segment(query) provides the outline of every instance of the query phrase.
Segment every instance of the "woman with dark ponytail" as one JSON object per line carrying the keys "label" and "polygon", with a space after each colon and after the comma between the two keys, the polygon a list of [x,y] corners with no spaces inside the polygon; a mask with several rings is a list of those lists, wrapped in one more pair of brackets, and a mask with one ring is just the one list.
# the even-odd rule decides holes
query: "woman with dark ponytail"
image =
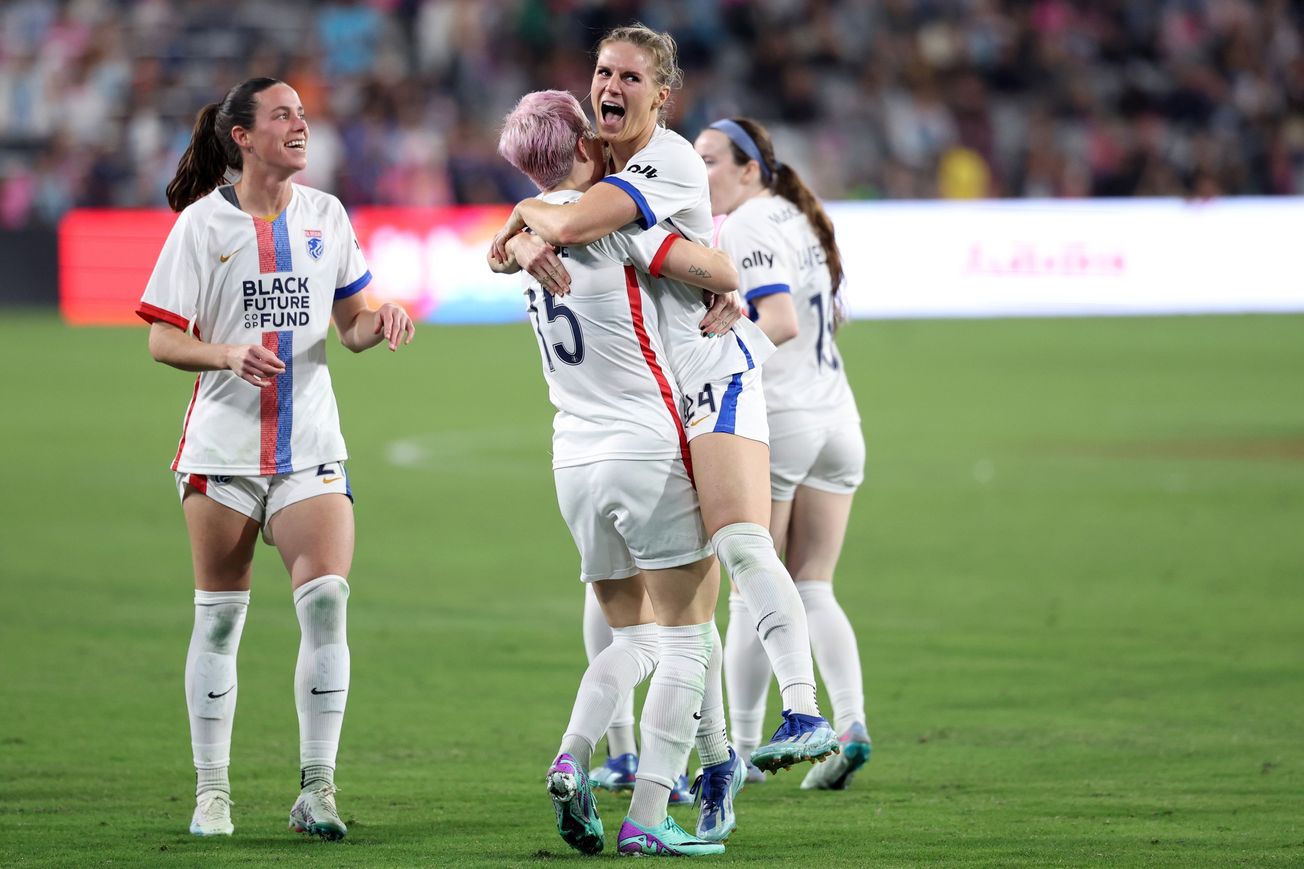
{"label": "woman with dark ponytail", "polygon": [[250,596],[252,565],[258,535],[278,548],[289,575],[301,632],[294,689],[300,732],[300,790],[289,815],[290,829],[336,840],[347,833],[335,804],[334,768],[351,675],[345,616],[354,541],[352,494],[345,466],[346,453],[326,360],[326,337],[332,320],[345,347],[357,353],[386,340],[391,352],[414,336],[413,323],[401,307],[388,303],[373,311],[360,293],[371,277],[344,209],[335,197],[290,181],[306,165],[309,130],[298,95],[290,86],[270,78],[253,78],[232,88],[222,101],[204,107],[167,193],[170,206],[179,212],[136,312],[150,324],[149,347],[154,360],[198,375],[185,416],[179,445],[171,463],[191,544],[195,584],[195,621],[185,668],[185,686],[197,783],[197,802],[189,831],[198,836],[231,835],[230,745],[237,693],[236,658]]}
{"label": "woman with dark ponytail", "polygon": [[[699,135],[694,146],[707,165],[713,213],[729,215],[720,228],[719,245],[733,256],[741,276],[741,290],[756,322],[779,348],[763,367],[771,446],[771,533],[786,562],[806,610],[813,653],[833,704],[834,724],[840,734],[841,754],[809,771],[802,786],[808,789],[843,789],[869,757],[871,748],[867,729],[858,649],[852,626],[833,595],[832,581],[846,532],[854,492],[863,479],[865,450],[858,412],[834,340],[844,273],[831,219],[795,170],[776,159],[769,134],[759,123],[743,118],[720,120]],[[758,744],[770,677],[768,663],[752,626],[756,620],[741,597],[733,593],[725,651],[725,675],[734,741],[742,753]]]}

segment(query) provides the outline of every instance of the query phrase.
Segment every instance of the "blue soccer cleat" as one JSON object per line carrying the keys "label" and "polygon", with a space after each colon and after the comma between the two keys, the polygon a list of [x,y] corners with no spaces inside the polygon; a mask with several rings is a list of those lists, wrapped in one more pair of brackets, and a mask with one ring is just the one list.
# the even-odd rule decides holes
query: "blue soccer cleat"
{"label": "blue soccer cleat", "polygon": [[604,844],[604,832],[587,774],[570,754],[563,753],[557,757],[547,775],[547,788],[555,809],[558,831],[564,841],[573,848],[585,854],[596,854],[602,851]]}
{"label": "blue soccer cleat", "polygon": [[704,768],[691,789],[697,796],[700,806],[699,819],[696,831],[697,838],[710,842],[725,842],[738,825],[734,809],[734,798],[746,782],[746,768],[731,746],[728,760]]}
{"label": "blue soccer cleat", "polygon": [[691,836],[669,816],[657,827],[645,828],[626,817],[620,830],[617,853],[628,856],[691,857],[721,854],[726,850],[723,844],[699,840]]}
{"label": "blue soccer cleat", "polygon": [[801,789],[818,789],[843,790],[850,784],[854,774],[869,761],[872,750],[872,743],[864,725],[858,722],[853,724],[840,738],[841,748],[840,754],[813,768],[801,783]]}
{"label": "blue soccer cleat", "polygon": [[589,771],[588,775],[593,788],[616,792],[632,790],[635,784],[639,757],[631,752],[614,757],[608,757],[604,764]]}
{"label": "blue soccer cleat", "polygon": [[695,801],[692,793],[687,775],[685,774],[678,777],[669,797],[669,804],[674,805],[690,805]]}
{"label": "blue soccer cleat", "polygon": [[799,762],[806,761],[814,763],[841,749],[837,735],[824,718],[783,710],[782,715],[784,720],[769,742],[752,751],[751,762],[762,771],[775,772],[780,768],[786,769]]}

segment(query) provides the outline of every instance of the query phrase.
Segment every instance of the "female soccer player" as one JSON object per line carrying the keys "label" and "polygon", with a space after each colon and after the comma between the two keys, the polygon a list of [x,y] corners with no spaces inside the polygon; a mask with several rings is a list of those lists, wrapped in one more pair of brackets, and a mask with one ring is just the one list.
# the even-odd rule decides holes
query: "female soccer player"
{"label": "female soccer player", "polygon": [[[137,313],[150,324],[149,347],[154,360],[198,374],[172,465],[191,544],[195,584],[195,621],[184,673],[197,784],[197,804],[190,829],[197,836],[232,834],[228,769],[237,690],[236,657],[250,595],[252,561],[258,534],[277,548],[289,573],[301,632],[294,690],[300,730],[301,790],[290,811],[290,829],[337,840],[347,832],[335,805],[334,767],[351,676],[346,630],[347,579],[355,546],[352,495],[343,461],[347,458],[326,360],[328,321],[333,319],[344,346],[357,353],[386,340],[391,351],[412,340],[415,327],[403,309],[390,303],[371,311],[360,292],[371,279],[343,206],[333,196],[290,182],[306,166],[309,130],[298,94],[288,85],[265,77],[245,81],[202,110],[168,191],[169,204],[179,213],[147,286]],[[235,184],[224,184],[227,169],[241,173]]]}
{"label": "female soccer player", "polygon": [[[819,713],[806,620],[801,601],[770,537],[769,451],[759,364],[772,345],[745,319],[719,342],[700,341],[701,303],[699,291],[676,281],[661,281],[654,295],[668,360],[684,399],[683,407],[701,511],[715,551],[756,616],[755,625],[778,678],[785,707],[784,720],[769,743],[754,750],[752,760],[759,768],[773,771],[803,760],[820,760],[839,748],[836,735]],[[614,29],[600,41],[590,95],[598,132],[609,151],[608,175],[571,205],[560,205],[532,199],[519,203],[493,243],[496,256],[505,257],[504,243],[527,226],[550,245],[587,244],[633,222],[647,230],[661,223],[695,241],[708,241],[712,228],[706,168],[687,141],[660,124],[670,92],[681,82],[672,37],[638,25]],[[547,292],[565,294],[565,271],[555,257],[532,271]]]}
{"label": "female soccer player", "polygon": [[[738,118],[718,121],[698,136],[695,146],[707,166],[713,212],[730,216],[720,227],[719,244],[741,264],[742,292],[754,311],[756,322],[780,348],[766,364],[764,386],[771,437],[771,532],[784,556],[806,610],[814,654],[830,696],[842,754],[808,772],[803,788],[842,789],[870,756],[858,647],[850,622],[834,597],[832,581],[845,536],[854,492],[863,479],[865,451],[859,416],[833,336],[843,271],[832,223],[817,199],[792,168],[776,160],[769,133],[754,121]],[[740,594],[732,594],[726,646],[726,674],[734,735],[745,753],[759,743],[770,669],[754,631],[744,629],[754,614]]]}
{"label": "female soccer player", "polygon": [[[740,787],[744,770],[726,743],[714,614],[719,578],[692,487],[686,439],[677,410],[677,395],[665,372],[655,309],[639,274],[690,278],[713,292],[732,293],[738,276],[728,256],[654,227],[614,233],[587,245],[570,245],[564,252],[571,292],[559,302],[530,279],[525,290],[551,400],[555,406],[553,465],[559,504],[581,555],[581,579],[591,585],[611,627],[612,642],[594,658],[582,679],[570,722],[547,778],[561,836],[586,854],[602,851],[605,837],[586,772],[595,744],[611,721],[618,702],[656,667],[643,713],[644,755],[628,816],[623,823],[618,847],[622,853],[696,856],[724,851],[720,842],[734,827],[731,790],[714,814],[704,810],[696,840],[666,815],[667,799],[702,719],[713,718],[710,738],[698,742],[705,764],[725,766]],[[571,203],[603,175],[603,149],[574,97],[560,90],[527,94],[503,123],[499,152],[535,182],[547,202]],[[509,270],[511,263],[490,259],[495,270]],[[512,253],[527,235],[508,241]]]}

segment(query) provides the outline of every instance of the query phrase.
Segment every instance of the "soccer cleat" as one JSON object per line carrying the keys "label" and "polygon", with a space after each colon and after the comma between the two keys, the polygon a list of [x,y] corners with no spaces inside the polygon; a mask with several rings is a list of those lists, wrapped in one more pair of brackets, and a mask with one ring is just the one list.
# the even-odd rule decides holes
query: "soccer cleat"
{"label": "soccer cleat", "polygon": [[694,800],[687,775],[685,774],[677,778],[675,785],[671,790],[669,798],[669,804],[674,805],[687,805],[692,804]]}
{"label": "soccer cleat", "polygon": [[748,760],[746,763],[746,771],[745,780],[747,784],[757,784],[765,782],[765,773]]}
{"label": "soccer cleat", "polygon": [[744,785],[746,777],[744,764],[731,747],[728,760],[704,768],[694,783],[692,790],[697,796],[700,804],[699,820],[696,831],[697,837],[705,841],[724,843],[737,826],[734,808],[734,798]]}
{"label": "soccer cleat", "polygon": [[334,797],[337,789],[333,784],[321,784],[303,789],[292,807],[289,817],[289,830],[296,832],[318,836],[327,840],[338,840],[344,838],[347,832],[347,827],[339,816]]}
{"label": "soccer cleat", "polygon": [[604,833],[589,779],[581,765],[570,754],[564,753],[556,758],[547,775],[547,788],[555,809],[558,831],[563,840],[574,849],[589,855],[600,853],[604,846]]}
{"label": "soccer cleat", "polygon": [[869,761],[872,750],[872,743],[864,725],[858,722],[852,725],[840,738],[841,750],[840,754],[813,768],[806,776],[801,785],[801,789],[817,789],[844,790],[850,783],[855,773]]}
{"label": "soccer cleat", "polygon": [[638,765],[638,755],[631,753],[627,753],[616,757],[608,757],[603,765],[590,770],[588,774],[593,789],[605,789],[615,792],[632,790],[635,784]]}
{"label": "soccer cleat", "polygon": [[216,791],[208,791],[197,796],[197,803],[189,830],[191,834],[198,836],[231,836],[234,829],[229,810],[233,804],[228,794]]}
{"label": "soccer cleat", "polygon": [[751,756],[751,762],[762,771],[775,772],[781,768],[786,769],[801,761],[816,762],[841,749],[837,736],[824,718],[783,710],[782,715],[784,720],[769,742],[753,750]]}
{"label": "soccer cleat", "polygon": [[725,853],[725,848],[723,844],[695,839],[680,827],[672,818],[668,817],[658,826],[646,828],[626,817],[620,830],[617,853],[628,856],[693,857]]}

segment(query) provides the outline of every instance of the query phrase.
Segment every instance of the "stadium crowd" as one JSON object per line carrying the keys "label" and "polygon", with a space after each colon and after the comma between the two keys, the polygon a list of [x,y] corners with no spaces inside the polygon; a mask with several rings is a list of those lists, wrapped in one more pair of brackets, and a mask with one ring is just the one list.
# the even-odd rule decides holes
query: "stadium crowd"
{"label": "stadium crowd", "polygon": [[279,0],[7,0],[0,9],[0,227],[51,225],[73,206],[159,206],[197,110],[226,84],[261,74],[292,82],[309,110],[313,158],[303,182],[338,194],[346,204],[430,205],[513,201],[534,192],[494,151],[500,119],[523,92],[551,86],[585,93],[591,71],[584,54],[605,28],[637,19],[676,34],[688,85],[675,98],[670,123],[690,139],[713,118],[742,113],[762,120],[814,189],[827,198],[1194,196],[1304,193],[1304,9],[1286,0],[1160,0],[885,0],[876,3],[829,0],[505,0],[496,4],[463,0]]}

